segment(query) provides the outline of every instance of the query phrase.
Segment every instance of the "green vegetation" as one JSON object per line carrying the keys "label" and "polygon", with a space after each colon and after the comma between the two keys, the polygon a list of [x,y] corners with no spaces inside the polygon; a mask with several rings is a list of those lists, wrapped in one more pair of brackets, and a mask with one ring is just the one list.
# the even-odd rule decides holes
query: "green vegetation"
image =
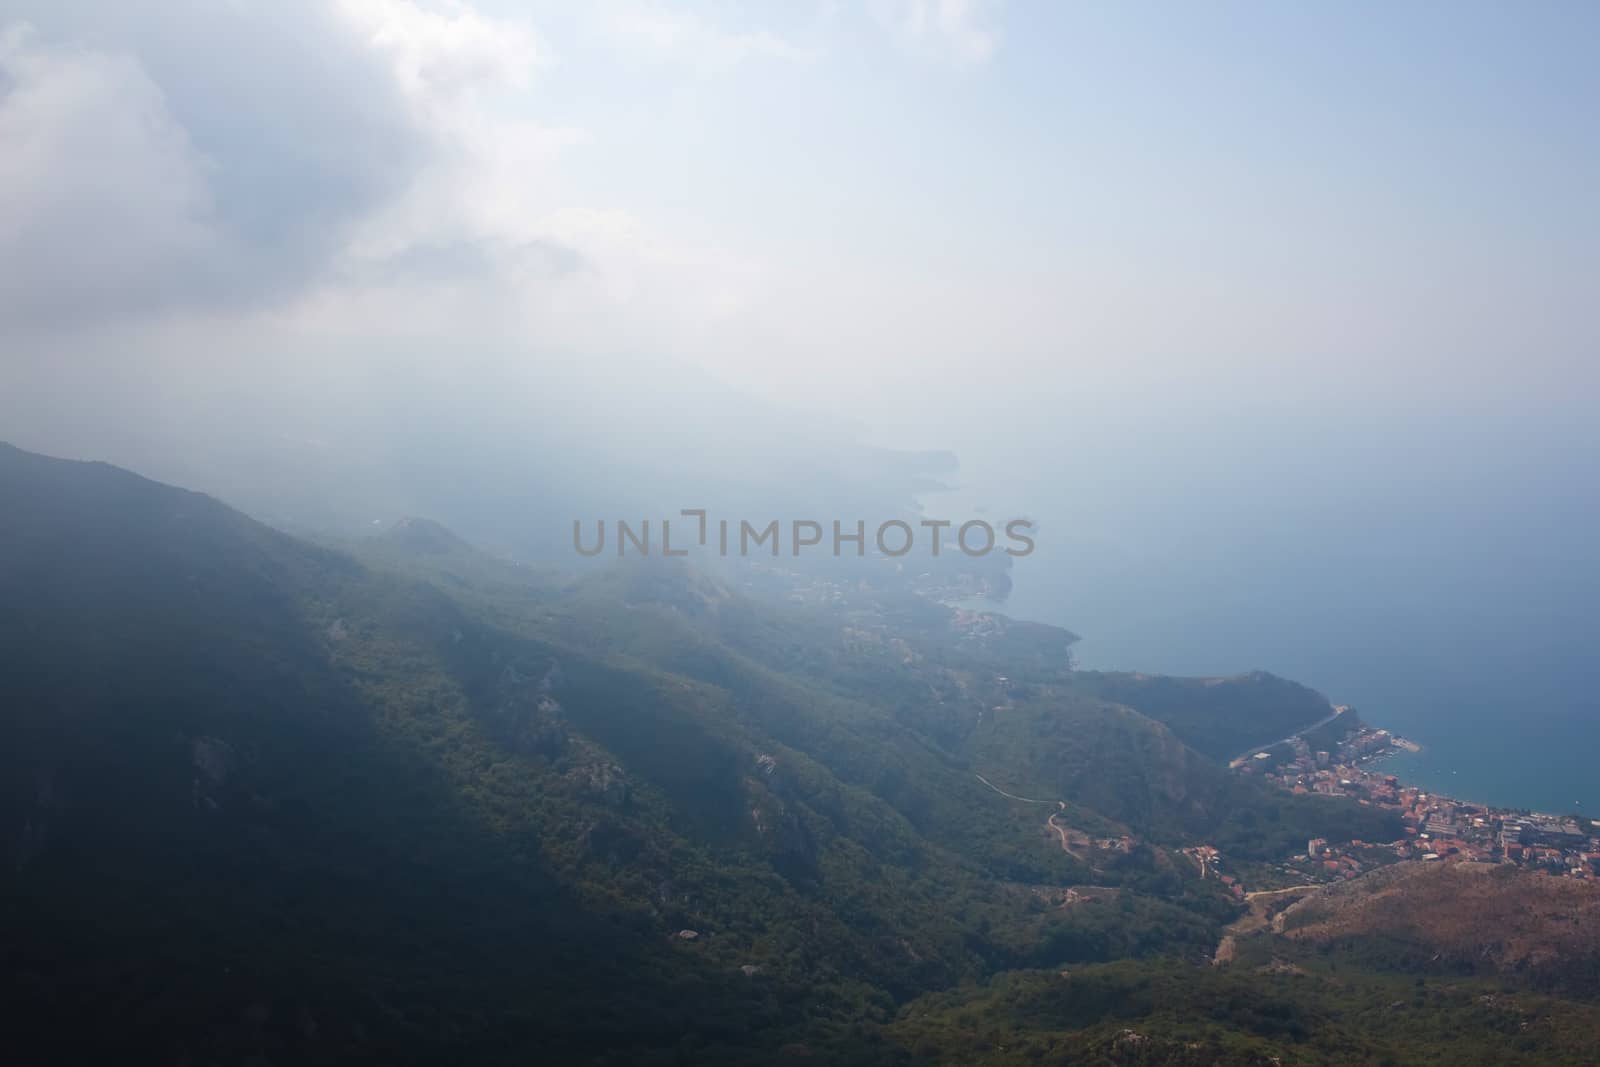
{"label": "green vegetation", "polygon": [[1168,725],[1180,739],[1203,754],[1225,762],[1251,746],[1274,742],[1322,721],[1334,713],[1326,698],[1303,686],[1260,671],[1237,677],[1204,679],[1084,672],[1079,682],[1104,700],[1124,705]]}
{"label": "green vegetation", "polygon": [[1280,1064],[1592,1064],[1600,1054],[1600,1007],[1467,981],[1435,982],[1356,971],[1327,962],[1301,964],[1267,955],[1222,971],[1205,965],[1115,963],[1056,971],[1007,974],[988,985],[932,995],[904,1007],[890,1031],[898,1043],[912,1051],[914,1063],[1259,1065]]}
{"label": "green vegetation", "polygon": [[[1170,1037],[1245,1056],[1338,1031],[1324,991],[1284,998],[1246,974],[1215,975],[1204,964],[1239,906],[1175,848],[1205,840],[1240,860],[1279,858],[1311,837],[1386,839],[1399,829],[1374,810],[1336,799],[1283,796],[1229,774],[1216,757],[1239,739],[1306,725],[1326,703],[1264,674],[1214,683],[1079,674],[1070,668],[1070,633],[991,617],[960,616],[901,589],[856,584],[807,606],[683,567],[647,561],[574,580],[491,560],[434,525],[413,521],[357,547],[319,548],[276,533],[210,500],[102,466],[49,460],[0,447],[0,842],[8,849],[0,890],[1,984],[18,1046],[52,1049],[40,1062],[126,1057],[215,1062],[526,1062],[747,1062],[813,1054],[829,1062],[966,1061],[996,1027],[1014,1053],[1118,1056],[1113,1021],[1158,1016]],[[1050,1000],[1063,966],[1093,995]]]}

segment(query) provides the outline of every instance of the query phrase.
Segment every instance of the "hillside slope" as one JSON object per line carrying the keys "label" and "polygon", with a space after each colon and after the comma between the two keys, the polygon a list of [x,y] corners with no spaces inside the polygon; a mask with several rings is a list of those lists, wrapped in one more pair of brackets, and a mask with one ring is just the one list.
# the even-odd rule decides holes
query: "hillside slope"
{"label": "hillside slope", "polygon": [[1507,866],[1466,862],[1416,863],[1397,864],[1305,899],[1287,910],[1282,923],[1285,937],[1322,948],[1356,953],[1387,968],[1424,973],[1514,975],[1543,988],[1591,995],[1600,994],[1600,885]]}
{"label": "hillside slope", "polygon": [[[1006,970],[1156,954],[1201,959],[1233,909],[1218,885],[1187,878],[1162,849],[1191,830],[1219,833],[1266,795],[1235,784],[1158,722],[1074,688],[1063,631],[963,617],[920,599],[873,591],[827,610],[778,604],[687,568],[628,567],[574,582],[493,561],[439,528],[415,520],[350,554],[295,541],[208,499],[99,464],[68,463],[0,447],[0,839],[8,861],[0,886],[7,960],[0,986],[39,1062],[75,1061],[133,1050],[178,1061],[264,1057],[273,1062],[517,1061],[534,1044],[559,1060],[742,1062],[798,1042],[837,1061],[883,1062],[906,1054],[883,1027],[906,999]],[[1152,839],[1115,863],[1064,850],[1042,807],[1004,798],[978,777],[1068,802],[1071,826]],[[1117,908],[1055,906],[1062,888],[1091,880],[1120,895]],[[1299,838],[1362,811],[1325,805],[1283,821]]]}

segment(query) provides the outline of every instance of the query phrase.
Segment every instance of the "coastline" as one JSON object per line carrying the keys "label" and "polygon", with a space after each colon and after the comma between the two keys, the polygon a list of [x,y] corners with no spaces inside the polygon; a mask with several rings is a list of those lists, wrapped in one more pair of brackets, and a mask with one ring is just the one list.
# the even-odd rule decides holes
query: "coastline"
{"label": "coastline", "polygon": [[[1324,692],[1358,691],[1353,702],[1375,721],[1401,720],[1396,744],[1382,757],[1391,763],[1390,772],[1438,796],[1482,796],[1481,806],[1510,811],[1555,811],[1600,813],[1600,798],[1593,776],[1586,772],[1588,745],[1596,731],[1584,725],[1574,726],[1572,716],[1519,717],[1513,734],[1501,700],[1489,695],[1476,703],[1429,701],[1425,687],[1395,687],[1387,682],[1376,690],[1360,678],[1330,678],[1268,667],[1285,678],[1303,681]],[[1020,576],[1017,586],[1003,600],[960,595],[934,598],[946,606],[1066,629],[1059,606],[1029,601],[1025,576]],[[1225,675],[1228,670],[1169,669],[1156,649],[1143,658],[1128,654],[1109,659],[1097,654],[1093,632],[1072,631],[1080,638],[1073,646],[1074,667],[1097,670],[1168,673],[1180,676]],[[1478,739],[1504,735],[1505,744],[1485,745]]]}
{"label": "coastline", "polygon": [[[1566,811],[1546,811],[1531,806],[1499,804],[1462,797],[1437,786],[1430,786],[1400,774],[1381,774],[1384,779],[1393,779],[1398,788],[1412,791],[1427,799],[1464,808],[1472,808],[1499,817],[1563,818],[1570,815],[1586,821],[1590,818],[1575,809]],[[1346,770],[1379,777],[1378,765],[1386,765],[1397,759],[1424,754],[1427,750],[1423,745],[1411,738],[1392,733],[1386,729],[1368,724],[1350,737],[1382,737],[1382,743],[1370,750],[1357,753],[1347,753],[1343,742],[1340,749],[1340,758],[1349,760],[1341,766]],[[1288,740],[1304,743],[1298,733]]]}

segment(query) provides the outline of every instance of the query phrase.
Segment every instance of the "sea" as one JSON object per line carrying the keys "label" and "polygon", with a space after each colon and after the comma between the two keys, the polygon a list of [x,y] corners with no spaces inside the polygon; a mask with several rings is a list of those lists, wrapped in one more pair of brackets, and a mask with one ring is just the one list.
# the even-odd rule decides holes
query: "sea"
{"label": "sea", "polygon": [[1600,449],[1587,434],[1541,435],[1519,424],[1418,442],[1406,433],[1355,445],[1327,437],[1169,441],[1140,451],[1075,453],[1082,441],[1065,442],[1053,463],[966,461],[959,487],[922,498],[928,514],[1030,517],[1039,526],[1035,553],[1016,562],[1004,614],[1063,626],[1080,635],[1075,656],[1080,667],[1218,676],[1260,668],[1301,682],[1422,747],[1386,758],[1401,780],[1469,802],[1600,817],[1600,525]]}

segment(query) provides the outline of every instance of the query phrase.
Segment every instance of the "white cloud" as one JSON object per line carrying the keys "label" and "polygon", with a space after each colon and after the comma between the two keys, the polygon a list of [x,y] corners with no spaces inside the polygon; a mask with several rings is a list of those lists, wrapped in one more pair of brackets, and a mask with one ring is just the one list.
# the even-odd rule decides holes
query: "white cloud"
{"label": "white cloud", "polygon": [[870,0],[873,14],[909,50],[948,62],[960,67],[980,66],[991,60],[1000,47],[1001,33],[997,25],[998,7],[996,0]]}
{"label": "white cloud", "polygon": [[[228,316],[265,308],[277,318],[354,331],[377,322],[390,334],[414,323],[500,331],[582,352],[634,348],[684,356],[718,344],[717,331],[744,314],[782,265],[719,241],[691,214],[641,211],[621,184],[599,194],[577,179],[585,154],[607,134],[540,117],[544,78],[557,61],[544,35],[519,14],[492,15],[461,0],[280,0],[272,5],[210,3],[203,0],[131,0],[109,9],[95,0],[10,0],[38,30],[10,29],[0,54],[0,128],[8,148],[0,163],[0,312],[60,329],[82,321],[176,312]],[[690,73],[720,73],[745,63],[808,61],[818,53],[789,35],[795,27],[725,23],[679,8],[629,3],[584,13],[575,47],[599,17],[607,44]],[[882,15],[912,45],[970,63],[991,54],[997,38],[978,9],[946,1],[895,4]]]}
{"label": "white cloud", "polygon": [[[0,157],[0,309],[69,328],[86,319],[130,318],[175,312],[212,318],[241,337],[262,328],[368,346],[447,337],[458,343],[457,359],[506,359],[508,351],[559,353],[573,359],[630,352],[738,369],[770,358],[768,335],[778,330],[792,349],[819,345],[772,298],[773,291],[817,290],[816,272],[704,225],[696,213],[642,209],[622,182],[598,193],[580,179],[590,151],[625,160],[607,134],[542,118],[548,75],[564,73],[543,33],[520,16],[499,17],[455,0],[285,0],[274,6],[194,4],[181,19],[173,6],[132,0],[127,18],[106,18],[91,0],[27,0],[40,31],[10,36],[0,60],[13,85],[0,93],[0,131],[21,149]],[[672,9],[633,5],[603,10],[605,38],[692,75],[765,60],[793,63],[814,55],[772,28],[735,27]],[[946,5],[911,5],[890,13],[910,43],[965,63],[992,51],[994,38],[976,11]]]}
{"label": "white cloud", "polygon": [[326,6],[304,0],[284,0],[269,7],[204,4],[165,6],[135,0],[110,8],[78,0],[20,0],[11,7],[27,18],[0,26],[0,125],[6,150],[0,154],[0,318],[38,326],[200,308],[236,307],[286,300],[315,282],[357,221],[404,187],[425,150],[426,133],[405,113],[393,79],[374,64],[368,50],[330,22]]}
{"label": "white cloud", "polygon": [[487,17],[461,4],[432,10],[410,0],[343,0],[343,10],[362,38],[388,58],[417,124],[429,132],[430,153],[403,193],[368,216],[344,248],[333,283],[317,291],[302,312],[319,327],[348,332],[372,327],[392,335],[451,332],[501,336],[577,354],[628,349],[677,351],[699,322],[727,315],[753,269],[690,235],[671,235],[620,207],[596,202],[563,174],[569,156],[591,144],[587,130],[529,119],[526,104],[540,92],[536,74],[550,54],[529,25]]}
{"label": "white cloud", "polygon": [[729,30],[690,11],[671,9],[658,5],[629,4],[608,9],[604,17],[608,31],[626,46],[653,60],[680,64],[705,73],[725,71],[747,61],[773,60],[784,61],[806,61],[814,58],[813,52],[765,29]]}
{"label": "white cloud", "polygon": [[547,178],[564,152],[586,139],[581,130],[549,127],[518,116],[514,110],[484,107],[486,97],[515,98],[533,88],[535,72],[548,62],[549,52],[525,21],[489,18],[459,2],[433,8],[410,0],[340,0],[340,9],[357,35],[387,62],[415,125],[428,135],[429,151],[402,194],[368,215],[342,252],[340,281],[360,285],[484,282],[531,260],[543,276],[578,259],[576,253],[552,246],[544,219],[552,199]]}
{"label": "white cloud", "polygon": [[[0,327],[61,331],[179,315],[210,317],[246,332],[260,327],[263,311],[278,328],[402,338],[409,331],[487,338],[578,353],[630,349],[683,354],[740,307],[761,275],[760,266],[709,241],[688,222],[648,219],[590,192],[569,174],[571,157],[592,144],[587,130],[533,118],[553,52],[527,20],[491,16],[458,0],[286,0],[270,5],[138,0],[108,11],[90,0],[16,0],[36,29],[0,29]],[[725,63],[755,55],[792,56],[786,44],[769,34],[723,34],[701,20],[663,17],[629,24],[656,47],[687,61]]]}
{"label": "white cloud", "polygon": [[0,257],[0,317],[31,322],[80,314],[84,307],[125,307],[177,298],[183,290],[214,280],[203,268],[221,253],[205,160],[170,114],[162,93],[136,59],[87,50],[70,51],[42,46],[28,28],[14,27],[0,37],[0,75],[6,86],[0,103],[0,195]]}
{"label": "white cloud", "polygon": [[458,1],[434,9],[410,0],[338,0],[339,9],[362,36],[378,49],[392,56],[399,83],[415,98],[452,97],[478,89],[527,89],[535,69],[547,61],[547,51],[528,24],[520,21],[488,18]]}

